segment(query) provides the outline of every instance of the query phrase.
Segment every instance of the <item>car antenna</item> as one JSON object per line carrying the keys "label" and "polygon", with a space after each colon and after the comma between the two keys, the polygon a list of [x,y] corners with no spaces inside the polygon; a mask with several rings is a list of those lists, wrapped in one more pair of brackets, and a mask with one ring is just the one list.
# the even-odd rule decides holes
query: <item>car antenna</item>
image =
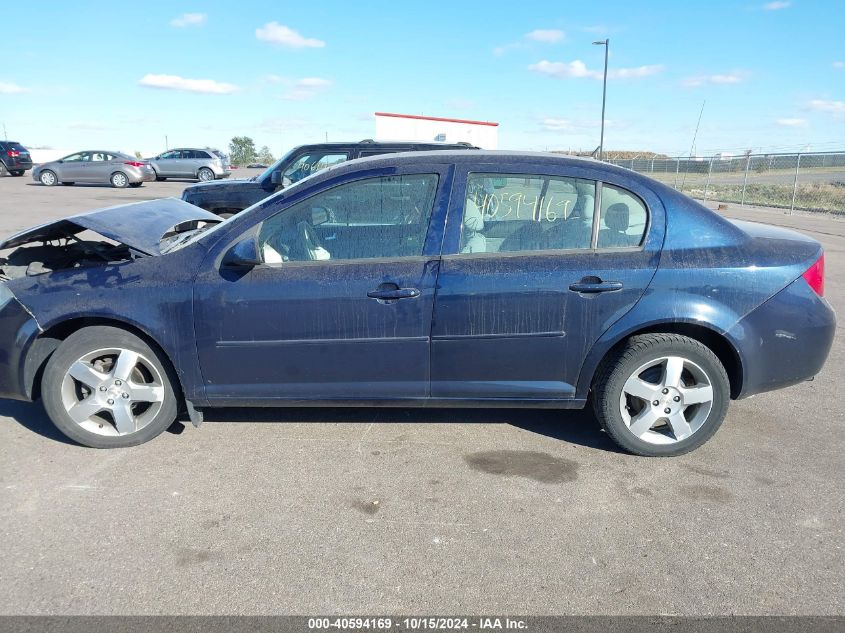
{"label": "car antenna", "polygon": [[[704,108],[706,104],[706,98],[702,104],[698,120],[693,137],[689,156],[689,160],[692,160],[693,154],[695,150],[695,145],[703,113]],[[685,183],[686,174],[687,170],[685,170],[683,178],[681,183],[681,187],[680,191],[682,191]]]}

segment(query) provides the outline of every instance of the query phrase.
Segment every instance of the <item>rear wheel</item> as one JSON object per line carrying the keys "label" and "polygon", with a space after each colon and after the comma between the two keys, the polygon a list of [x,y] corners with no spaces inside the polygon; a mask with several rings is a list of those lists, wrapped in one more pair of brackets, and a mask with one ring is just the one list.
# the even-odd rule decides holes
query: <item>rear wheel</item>
{"label": "rear wheel", "polygon": [[46,412],[59,430],[74,441],[95,448],[113,448],[137,445],[157,436],[171,425],[177,414],[177,399],[169,367],[149,345],[135,335],[116,327],[98,326],[81,329],[67,338],[48,361],[42,380],[42,397]]}
{"label": "rear wheel", "polygon": [[18,170],[10,172],[12,176],[18,177],[23,176],[25,172],[22,170]]}
{"label": "rear wheel", "polygon": [[215,178],[214,172],[211,169],[203,167],[198,170],[197,176],[200,181],[204,182],[208,182],[214,180]]}
{"label": "rear wheel", "polygon": [[53,171],[49,170],[43,170],[39,176],[39,180],[43,185],[48,186],[54,186],[58,183],[58,179],[56,175]]}
{"label": "rear wheel", "polygon": [[116,172],[110,176],[110,181],[113,187],[118,188],[125,188],[130,185],[128,177],[124,173],[120,172]]}
{"label": "rear wheel", "polygon": [[603,428],[620,447],[635,454],[647,456],[674,456],[686,453],[704,444],[719,428],[727,411],[730,394],[730,384],[724,368],[716,355],[708,348],[694,339],[674,334],[647,334],[632,337],[617,354],[607,360],[594,381],[594,410]]}

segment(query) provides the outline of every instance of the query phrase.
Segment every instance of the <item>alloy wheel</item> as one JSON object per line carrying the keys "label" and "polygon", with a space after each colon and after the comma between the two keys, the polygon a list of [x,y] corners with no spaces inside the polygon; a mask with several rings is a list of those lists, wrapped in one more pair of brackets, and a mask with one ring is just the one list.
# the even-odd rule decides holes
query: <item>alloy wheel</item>
{"label": "alloy wheel", "polygon": [[619,404],[622,417],[629,431],[640,440],[653,444],[663,445],[679,442],[688,438],[698,431],[707,419],[713,406],[714,393],[711,379],[701,367],[688,359],[678,356],[667,356],[647,362],[634,371],[623,386]]}
{"label": "alloy wheel", "polygon": [[101,435],[112,436],[126,435],[137,432],[151,422],[160,410],[165,398],[164,381],[153,363],[143,355],[132,350],[120,348],[107,348],[94,351],[81,357],[68,368],[61,385],[61,401],[70,419],[85,430]]}

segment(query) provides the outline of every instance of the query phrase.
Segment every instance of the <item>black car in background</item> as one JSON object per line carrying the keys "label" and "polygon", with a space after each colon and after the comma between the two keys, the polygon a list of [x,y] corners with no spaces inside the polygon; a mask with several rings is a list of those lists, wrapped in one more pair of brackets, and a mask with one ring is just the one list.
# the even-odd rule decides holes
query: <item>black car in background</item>
{"label": "black car in background", "polygon": [[33,165],[29,151],[19,143],[15,141],[4,140],[0,140],[0,162],[7,172],[13,176],[22,176],[27,170],[31,169]]}
{"label": "black car in background", "polygon": [[417,142],[406,141],[396,142],[378,142],[367,139],[359,142],[345,142],[310,144],[296,147],[258,176],[248,179],[238,179],[225,182],[207,182],[187,187],[182,194],[182,200],[224,217],[229,217],[258,202],[279,190],[323,169],[349,160],[383,154],[413,151],[465,149],[479,149],[467,143]]}

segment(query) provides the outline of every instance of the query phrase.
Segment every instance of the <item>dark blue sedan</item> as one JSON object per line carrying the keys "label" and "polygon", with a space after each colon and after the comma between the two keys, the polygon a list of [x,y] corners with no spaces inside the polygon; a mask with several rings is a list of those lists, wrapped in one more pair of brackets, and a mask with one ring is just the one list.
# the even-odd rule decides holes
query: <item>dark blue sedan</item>
{"label": "dark blue sedan", "polygon": [[94,448],[136,445],[159,435],[182,413],[198,424],[205,408],[219,406],[350,405],[583,408],[590,401],[605,430],[623,449],[646,456],[678,455],[702,445],[722,423],[729,401],[810,379],[822,368],[832,343],[836,317],[823,296],[823,250],[817,242],[796,233],[758,224],[727,221],[672,189],[633,172],[593,161],[544,154],[459,151],[398,154],[352,161],[321,171],[227,220],[175,199],[145,202],[78,215],[19,233],[0,244],[8,252],[0,267],[0,396],[21,399],[41,398],[54,424],[71,439]]}

